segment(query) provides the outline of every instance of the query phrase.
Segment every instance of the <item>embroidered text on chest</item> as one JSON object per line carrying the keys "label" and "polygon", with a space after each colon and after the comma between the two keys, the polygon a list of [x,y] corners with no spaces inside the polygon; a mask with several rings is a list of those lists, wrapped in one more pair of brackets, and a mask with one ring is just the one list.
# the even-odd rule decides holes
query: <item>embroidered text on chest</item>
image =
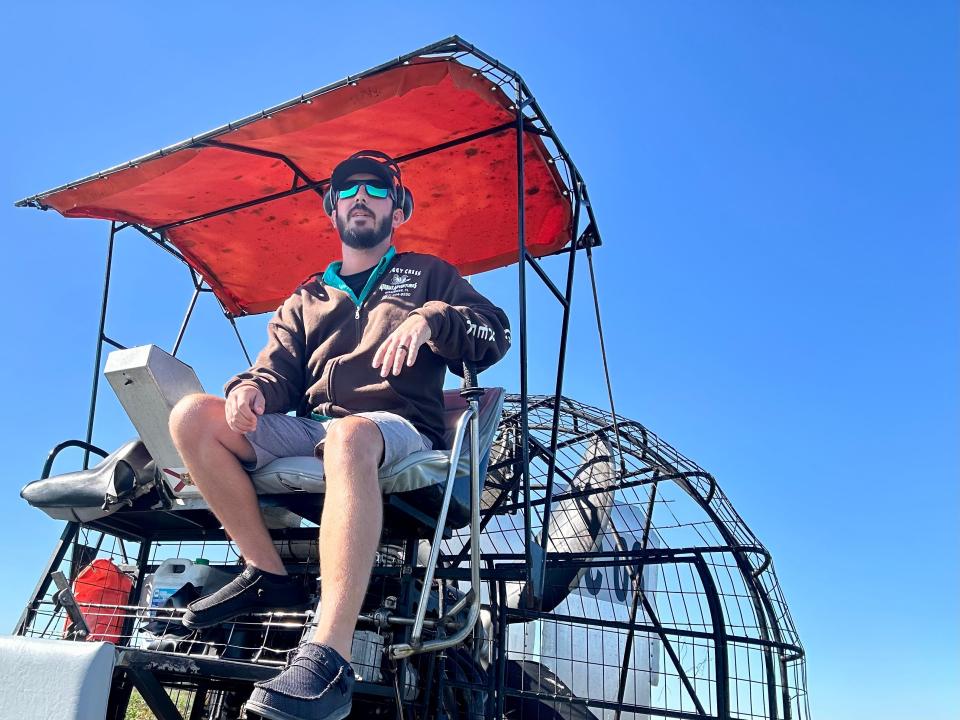
{"label": "embroidered text on chest", "polygon": [[418,285],[419,281],[416,276],[421,275],[421,271],[398,268],[392,268],[386,278],[384,282],[380,284],[379,289],[385,296],[398,297],[410,297],[412,292]]}

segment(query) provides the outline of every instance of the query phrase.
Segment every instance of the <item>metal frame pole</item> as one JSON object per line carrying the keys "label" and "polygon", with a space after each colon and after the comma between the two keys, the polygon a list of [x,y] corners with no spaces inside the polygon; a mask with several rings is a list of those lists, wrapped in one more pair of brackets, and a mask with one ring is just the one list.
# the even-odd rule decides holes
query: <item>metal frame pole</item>
{"label": "metal frame pole", "polygon": [[[632,658],[632,649],[635,631],[634,626],[639,605],[640,593],[644,586],[643,575],[645,567],[642,562],[638,562],[635,568],[633,596],[628,621],[629,627],[622,659],[617,698],[617,705],[623,704],[629,666]],[[644,552],[648,547],[650,531],[652,526],[652,517],[655,506],[659,479],[655,475],[650,489],[640,550]],[[615,713],[614,720],[620,720],[621,712],[619,708]]]}
{"label": "metal frame pole", "polygon": [[549,536],[554,480],[556,468],[560,410],[560,401],[562,394],[571,307],[576,255],[576,239],[579,229],[580,207],[579,180],[574,179],[574,203],[575,201],[571,239],[571,250],[568,261],[559,351],[553,408],[550,445],[542,521],[541,542],[545,557],[539,568],[535,587],[542,591],[538,594],[542,597],[546,574],[546,556],[549,551]]}
{"label": "metal frame pole", "polygon": [[172,348],[171,355],[176,357],[181,343],[190,320],[198,298],[201,291],[202,283],[198,281],[195,271],[190,270],[191,279],[194,285],[194,291],[182,322]]}
{"label": "metal frame pole", "polygon": [[[617,415],[613,395],[612,385],[606,353],[597,286],[593,265],[592,248],[588,243],[586,247],[587,260],[593,296],[595,313],[603,367],[614,432],[619,459],[621,472],[625,471],[625,465]],[[592,215],[588,202],[588,213]]]}
{"label": "metal frame pole", "polygon": [[729,663],[726,628],[722,604],[717,587],[707,563],[702,555],[698,555],[695,563],[708,603],[714,635],[714,661],[716,681],[716,700],[717,704],[715,710],[718,717],[724,718],[730,716],[730,690]]}
{"label": "metal frame pole", "polygon": [[[117,231],[117,223],[112,220],[109,235],[104,284],[96,348],[91,395],[85,440],[86,444],[91,444],[93,430],[103,345],[106,314],[109,296],[109,288],[111,275],[114,244],[114,238]],[[90,453],[89,449],[85,449],[83,459],[83,469],[87,469],[89,465],[89,459]]]}
{"label": "metal frame pole", "polygon": [[516,77],[516,136],[517,178],[518,246],[518,276],[519,310],[521,425],[520,459],[523,477],[525,562],[527,571],[526,598],[529,607],[536,607],[542,594],[533,583],[540,578],[539,565],[542,561],[541,553],[535,552],[532,528],[532,514],[530,502],[529,452],[528,441],[529,435],[527,357],[526,274],[525,214],[524,149],[524,122],[523,109],[525,105],[522,96],[520,79]]}
{"label": "metal frame pole", "polygon": [[79,529],[79,522],[68,522],[64,528],[60,537],[33,592],[31,601],[24,609],[13,631],[12,635],[25,635],[28,626],[32,623],[43,597],[46,593],[52,580],[51,573],[59,567],[75,539]]}
{"label": "metal frame pole", "polygon": [[228,314],[227,318],[233,329],[240,345],[243,353],[248,365],[252,365],[252,361],[246,347],[237,325],[234,317]]}

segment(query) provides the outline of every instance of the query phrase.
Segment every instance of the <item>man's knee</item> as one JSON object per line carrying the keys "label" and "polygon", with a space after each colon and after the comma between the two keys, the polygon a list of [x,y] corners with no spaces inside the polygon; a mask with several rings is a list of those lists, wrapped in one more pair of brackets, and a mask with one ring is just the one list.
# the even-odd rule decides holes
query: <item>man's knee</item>
{"label": "man's knee", "polygon": [[225,424],[224,409],[224,399],[210,395],[199,393],[185,396],[179,400],[172,410],[169,419],[169,429],[175,445],[179,448],[184,444],[193,441],[199,441],[215,433],[219,424]]}
{"label": "man's knee", "polygon": [[379,429],[373,421],[366,418],[349,416],[333,422],[328,431],[324,444],[324,457],[328,461],[378,465],[383,453],[383,439]]}

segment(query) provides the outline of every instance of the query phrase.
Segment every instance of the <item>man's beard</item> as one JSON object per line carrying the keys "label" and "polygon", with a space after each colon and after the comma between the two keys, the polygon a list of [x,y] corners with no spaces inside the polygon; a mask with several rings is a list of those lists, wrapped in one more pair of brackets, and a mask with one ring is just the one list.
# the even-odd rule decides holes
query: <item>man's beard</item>
{"label": "man's beard", "polygon": [[356,228],[348,228],[345,220],[338,214],[336,220],[337,228],[342,242],[352,248],[360,250],[370,249],[378,245],[389,236],[392,230],[392,219],[390,215],[386,216],[372,227],[360,229]]}

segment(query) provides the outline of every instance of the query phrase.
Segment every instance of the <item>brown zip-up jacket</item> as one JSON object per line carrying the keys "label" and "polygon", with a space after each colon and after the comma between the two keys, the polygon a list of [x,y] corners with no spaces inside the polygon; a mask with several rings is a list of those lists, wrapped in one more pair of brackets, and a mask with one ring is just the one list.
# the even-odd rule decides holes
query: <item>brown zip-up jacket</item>
{"label": "brown zip-up jacket", "polygon": [[[250,369],[233,377],[224,387],[224,396],[240,384],[253,384],[264,393],[266,413],[284,413],[294,409],[299,416],[318,414],[336,418],[363,411],[390,411],[407,419],[438,448],[444,448],[442,392],[446,367],[462,376],[462,360],[471,361],[481,370],[501,359],[510,345],[509,323],[505,313],[482,296],[448,263],[433,256],[416,253],[402,253],[392,256],[376,283],[358,305],[350,294],[324,281],[331,278],[330,270],[305,282],[282,304],[268,324],[268,341]],[[432,337],[420,350],[414,366],[404,366],[399,375],[380,378],[380,369],[372,366],[374,354],[383,341],[411,314],[421,315],[429,325]]]}

